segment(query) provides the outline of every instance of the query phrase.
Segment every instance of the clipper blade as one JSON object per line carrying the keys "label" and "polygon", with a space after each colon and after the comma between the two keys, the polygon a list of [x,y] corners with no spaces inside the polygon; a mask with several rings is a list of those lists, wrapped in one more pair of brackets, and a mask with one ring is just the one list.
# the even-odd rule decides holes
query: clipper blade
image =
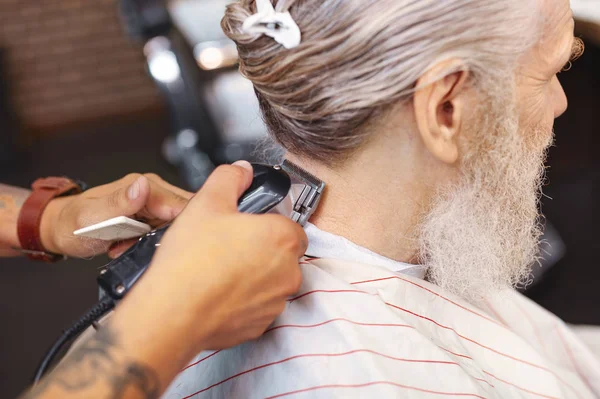
{"label": "clipper blade", "polygon": [[294,221],[304,226],[316,210],[326,185],[323,181],[288,160],[284,160],[280,167],[284,171],[289,175],[292,185],[288,196],[278,211],[287,215]]}
{"label": "clipper blade", "polygon": [[312,187],[322,193],[325,186],[325,183],[310,173],[298,166],[288,160],[284,160],[281,166],[282,169],[289,174],[292,179],[296,178],[297,180],[302,182]]}

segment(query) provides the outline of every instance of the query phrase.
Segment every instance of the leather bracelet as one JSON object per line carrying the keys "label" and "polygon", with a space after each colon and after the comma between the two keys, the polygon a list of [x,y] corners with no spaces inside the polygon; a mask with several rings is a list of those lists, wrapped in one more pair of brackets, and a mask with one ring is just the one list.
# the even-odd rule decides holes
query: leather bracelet
{"label": "leather bracelet", "polygon": [[51,200],[58,197],[81,193],[85,188],[83,184],[64,177],[49,177],[36,180],[32,185],[32,192],[21,208],[18,220],[18,235],[21,247],[21,251],[33,260],[47,262],[54,262],[67,258],[63,255],[53,254],[46,251],[42,244],[40,228],[43,213]]}

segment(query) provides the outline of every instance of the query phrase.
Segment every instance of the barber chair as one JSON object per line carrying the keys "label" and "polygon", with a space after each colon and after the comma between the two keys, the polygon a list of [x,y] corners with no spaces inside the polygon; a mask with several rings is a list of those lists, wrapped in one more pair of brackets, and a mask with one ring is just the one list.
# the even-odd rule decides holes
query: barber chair
{"label": "barber chair", "polygon": [[216,165],[233,162],[240,159],[256,161],[255,148],[257,143],[266,136],[266,129],[260,117],[258,102],[255,96],[252,85],[237,72],[237,51],[234,43],[225,37],[220,27],[220,21],[229,0],[179,0],[168,2],[164,0],[121,0],[121,16],[127,31],[131,37],[144,43],[144,52],[149,73],[165,98],[172,116],[173,132],[165,141],[163,151],[166,159],[180,168],[185,181],[191,190],[198,190]]}

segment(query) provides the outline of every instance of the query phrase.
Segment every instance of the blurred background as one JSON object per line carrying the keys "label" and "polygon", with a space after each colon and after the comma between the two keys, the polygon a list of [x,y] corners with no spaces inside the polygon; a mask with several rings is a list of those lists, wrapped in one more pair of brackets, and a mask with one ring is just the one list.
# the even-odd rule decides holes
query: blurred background
{"label": "blurred background", "polygon": [[[27,187],[38,176],[64,175],[81,179],[93,186],[109,182],[132,172],[155,172],[171,183],[192,190],[199,188],[215,165],[240,159],[266,160],[278,158],[279,151],[272,147],[267,151],[256,150],[258,143],[264,142],[265,132],[251,84],[236,73],[236,47],[221,33],[220,20],[228,0],[131,0],[49,0],[41,1],[1,0],[0,5],[0,182]],[[577,34],[585,40],[587,51],[569,72],[559,75],[570,101],[570,109],[556,124],[557,145],[551,150],[549,178],[543,209],[550,222],[546,237],[552,246],[543,267],[536,270],[536,282],[525,291],[527,295],[568,322],[577,324],[600,325],[600,270],[596,255],[600,250],[598,239],[600,192],[600,0],[572,0],[577,19]],[[38,361],[59,333],[97,300],[96,276],[98,267],[106,263],[105,257],[88,260],[71,260],[57,265],[36,264],[23,259],[0,260],[0,398],[14,398],[28,385]]]}

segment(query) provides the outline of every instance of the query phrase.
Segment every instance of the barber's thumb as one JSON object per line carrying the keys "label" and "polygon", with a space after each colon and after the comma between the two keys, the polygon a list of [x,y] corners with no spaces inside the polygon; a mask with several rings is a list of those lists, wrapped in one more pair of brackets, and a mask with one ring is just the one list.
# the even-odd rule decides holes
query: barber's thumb
{"label": "barber's thumb", "polygon": [[242,194],[250,187],[253,177],[253,170],[251,164],[246,161],[239,161],[231,165],[223,165],[218,167],[209,177],[203,186],[190,204],[194,207],[200,208],[202,212],[210,213],[231,212],[237,211],[237,203]]}
{"label": "barber's thumb", "polygon": [[150,185],[148,180],[145,176],[140,176],[128,185],[119,188],[105,198],[105,209],[98,209],[98,213],[104,214],[107,218],[122,216],[131,216],[143,209],[146,204],[150,191]]}

